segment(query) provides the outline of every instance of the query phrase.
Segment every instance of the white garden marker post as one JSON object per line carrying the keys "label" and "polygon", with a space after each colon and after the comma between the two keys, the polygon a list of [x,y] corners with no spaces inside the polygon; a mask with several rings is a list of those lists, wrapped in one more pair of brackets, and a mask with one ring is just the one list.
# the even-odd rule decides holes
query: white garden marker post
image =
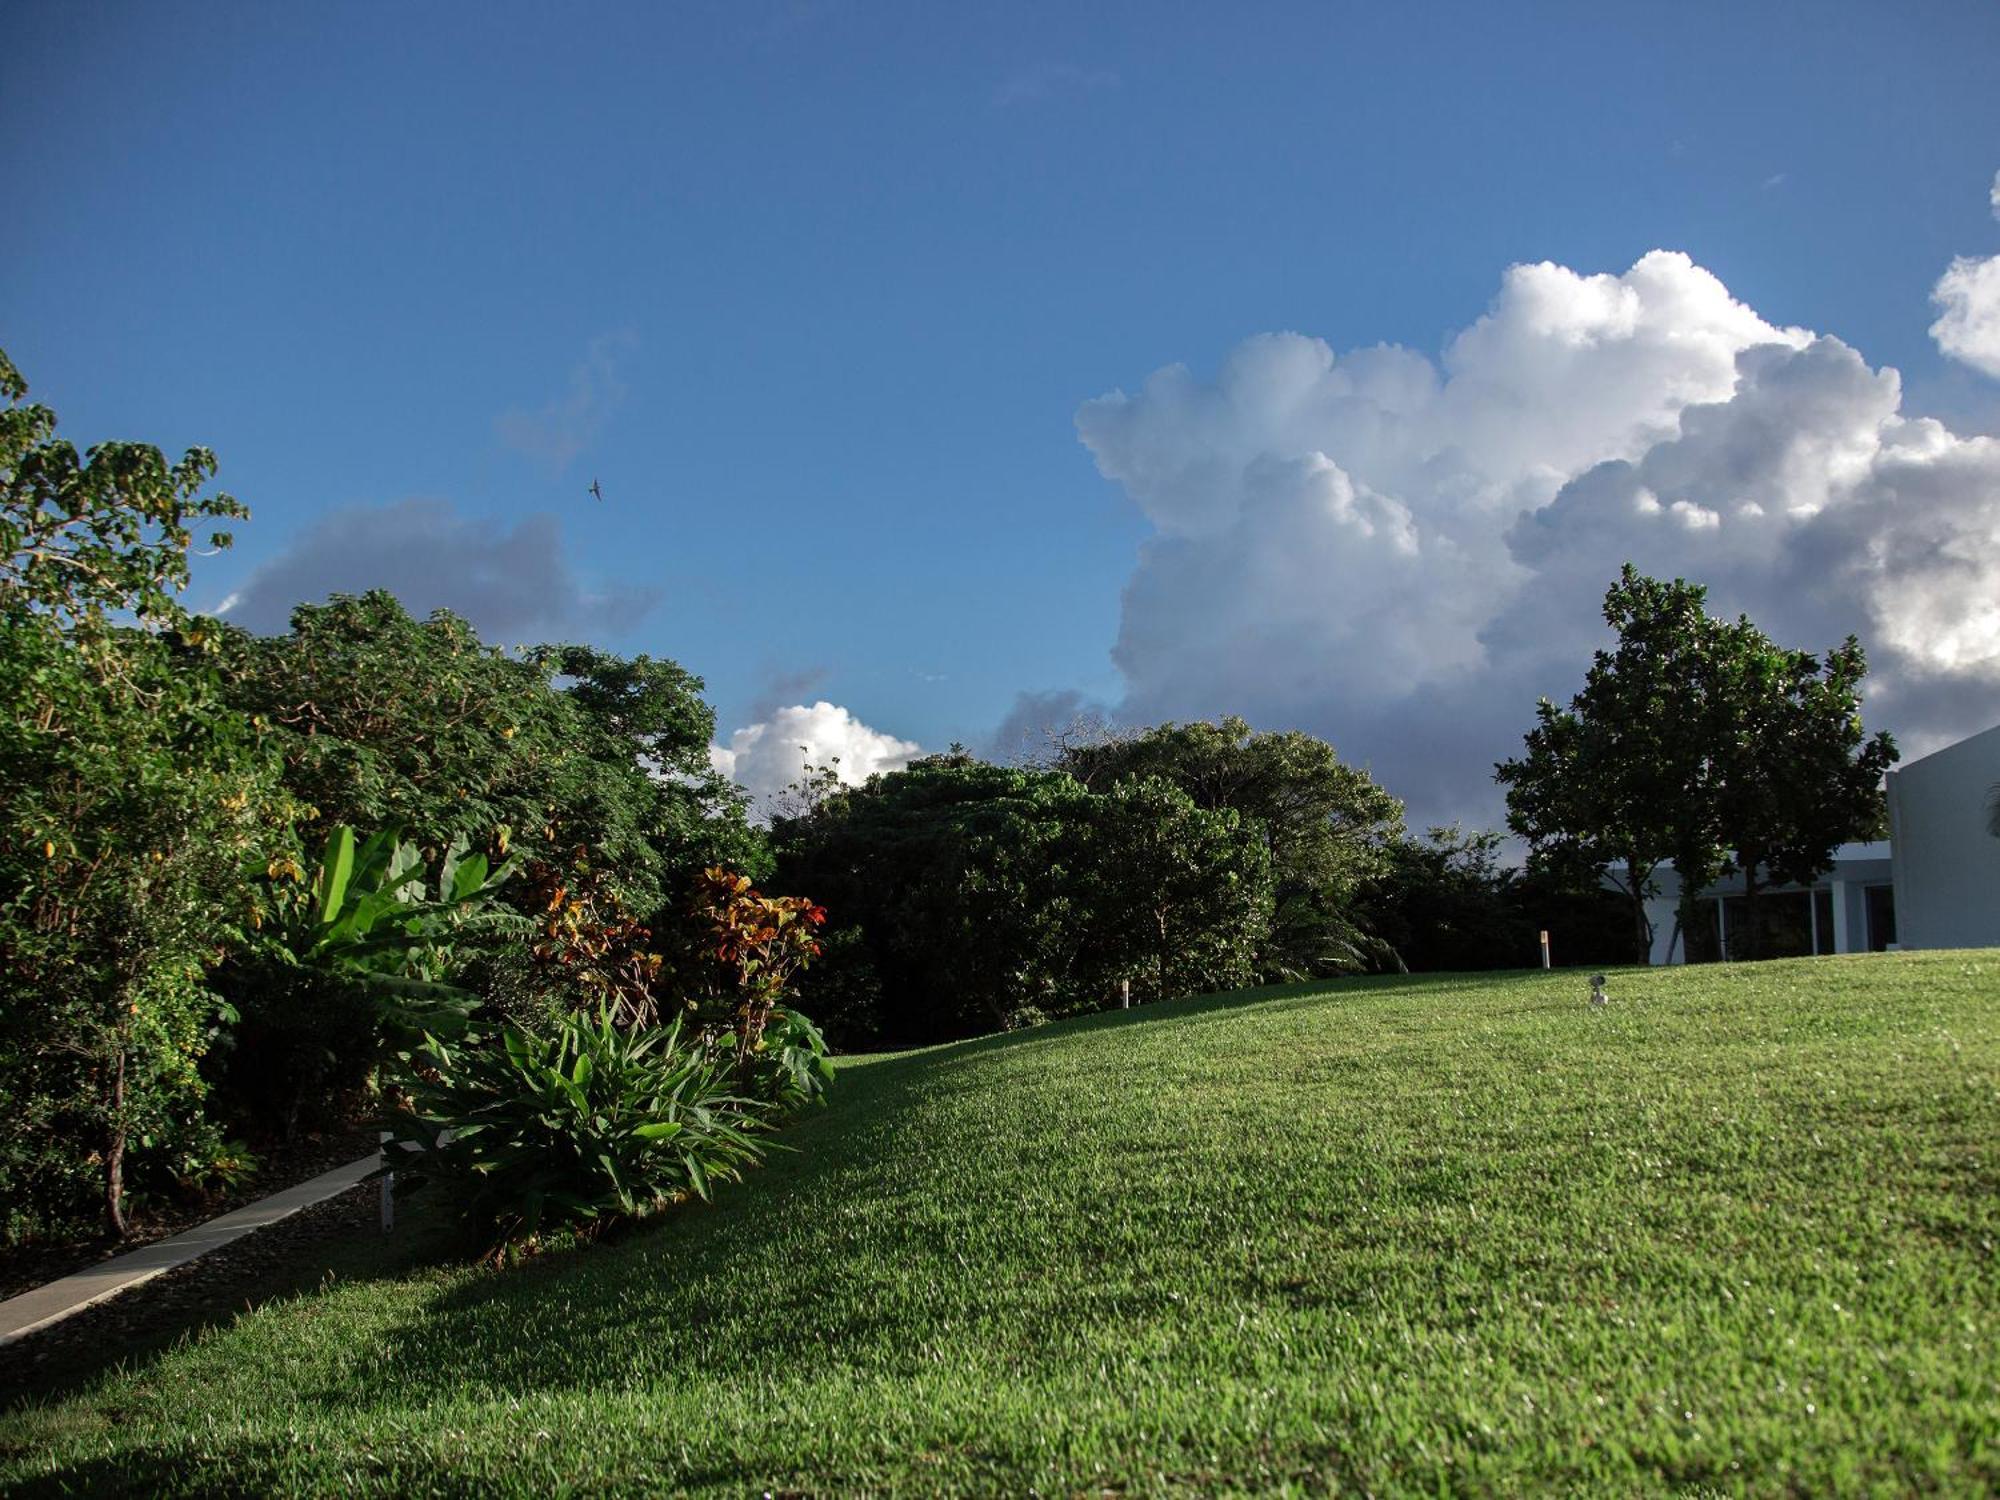
{"label": "white garden marker post", "polygon": [[1129,1009],[1131,1004],[1130,995],[1130,982],[1129,977],[1120,980],[1121,1009]]}
{"label": "white garden marker post", "polygon": [[1539,936],[1541,967],[1546,970],[1551,968],[1551,959],[1550,936],[1548,930],[1541,930]]}

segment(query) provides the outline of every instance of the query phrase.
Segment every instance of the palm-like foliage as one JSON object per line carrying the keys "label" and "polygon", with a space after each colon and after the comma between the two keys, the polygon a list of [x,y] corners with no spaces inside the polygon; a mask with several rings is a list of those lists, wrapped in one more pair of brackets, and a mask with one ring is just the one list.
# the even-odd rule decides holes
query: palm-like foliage
{"label": "palm-like foliage", "polygon": [[757,1134],[769,1107],[736,1092],[732,1059],[684,1038],[679,1020],[665,1027],[627,1028],[605,1006],[594,1017],[569,1012],[544,1037],[513,1028],[465,1047],[427,1039],[421,1068],[405,1080],[409,1107],[392,1119],[393,1149],[414,1154],[414,1180],[436,1179],[453,1189],[466,1220],[497,1254],[550,1226],[588,1227],[647,1214],[689,1195],[707,1198],[713,1182],[734,1179],[764,1154]]}
{"label": "palm-like foliage", "polygon": [[498,904],[498,891],[515,873],[518,861],[506,858],[496,868],[460,834],[445,850],[433,888],[420,847],[393,829],[383,829],[358,842],[352,829],[344,825],[332,829],[316,871],[304,886],[281,887],[271,945],[280,960],[345,980],[368,993],[389,1032],[410,1034],[460,1031],[477,1002],[448,980],[460,946],[481,934],[525,932],[528,920]]}

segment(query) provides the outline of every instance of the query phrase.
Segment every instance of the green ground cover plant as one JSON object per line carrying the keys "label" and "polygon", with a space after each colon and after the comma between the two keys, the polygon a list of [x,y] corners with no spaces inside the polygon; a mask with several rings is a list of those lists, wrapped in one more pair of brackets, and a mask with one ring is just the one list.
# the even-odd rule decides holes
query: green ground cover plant
{"label": "green ground cover plant", "polygon": [[406,1085],[410,1104],[393,1119],[393,1143],[417,1153],[401,1176],[419,1185],[436,1179],[454,1190],[455,1205],[499,1264],[509,1246],[553,1226],[642,1217],[687,1196],[709,1197],[711,1182],[734,1181],[763,1155],[759,1100],[733,1093],[736,1068],[683,1035],[679,1018],[664,1026],[624,1029],[605,1008],[594,1018],[571,1012],[541,1036],[507,1026],[497,1044],[457,1048],[431,1038]]}
{"label": "green ground cover plant", "polygon": [[1609,1007],[1593,1012],[1576,973],[1387,977],[1178,1001],[842,1066],[839,1089],[776,1137],[793,1145],[710,1205],[687,1205],[584,1253],[549,1253],[506,1275],[423,1259],[422,1234],[334,1246],[297,1291],[165,1353],[0,1416],[0,1487],[14,1493],[1325,1493],[1992,1493],[2000,1470],[2000,951],[1870,956],[1611,973]]}

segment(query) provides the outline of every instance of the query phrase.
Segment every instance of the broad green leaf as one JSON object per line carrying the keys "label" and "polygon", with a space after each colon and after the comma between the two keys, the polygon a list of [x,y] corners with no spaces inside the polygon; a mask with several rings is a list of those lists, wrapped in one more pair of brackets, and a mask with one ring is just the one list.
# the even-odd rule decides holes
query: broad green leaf
{"label": "broad green leaf", "polygon": [[322,857],[317,922],[323,925],[331,923],[342,908],[355,861],[355,842],[352,828],[341,824],[333,830]]}

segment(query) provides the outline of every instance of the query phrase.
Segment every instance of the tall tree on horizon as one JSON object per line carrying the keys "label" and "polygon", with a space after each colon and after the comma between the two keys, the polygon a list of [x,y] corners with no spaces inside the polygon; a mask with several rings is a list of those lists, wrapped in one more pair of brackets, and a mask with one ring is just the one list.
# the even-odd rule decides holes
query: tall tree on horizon
{"label": "tall tree on horizon", "polygon": [[1654,938],[1645,900],[1658,891],[1657,872],[1670,862],[1680,880],[1678,930],[1689,931],[1700,891],[1728,870],[1742,870],[1752,905],[1750,957],[1762,953],[1754,898],[1761,883],[1808,883],[1830,865],[1837,845],[1875,830],[1881,821],[1881,777],[1897,754],[1886,732],[1866,739],[1859,716],[1859,684],[1867,663],[1854,637],[1824,656],[1777,647],[1745,616],[1729,622],[1707,614],[1705,586],[1645,578],[1628,562],[1604,598],[1604,618],[1620,637],[1614,649],[1596,651],[1583,688],[1564,710],[1543,699],[1523,757],[1496,765],[1495,778],[1507,788],[1509,828],[1529,844],[1531,863],[1542,869],[1614,881],[1630,903],[1635,941],[1643,957]]}

